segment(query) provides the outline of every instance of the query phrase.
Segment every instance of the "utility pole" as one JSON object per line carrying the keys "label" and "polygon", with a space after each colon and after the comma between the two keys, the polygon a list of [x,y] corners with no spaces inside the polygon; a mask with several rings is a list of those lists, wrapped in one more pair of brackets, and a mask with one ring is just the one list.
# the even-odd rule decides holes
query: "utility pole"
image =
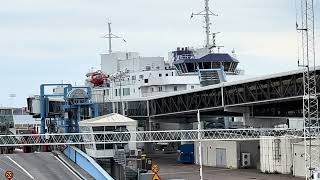
{"label": "utility pole", "polygon": [[[316,73],[315,69],[316,63],[315,57],[314,30],[314,0],[301,0],[301,26],[300,28],[297,22],[297,28],[298,32],[301,32],[302,50],[302,63],[301,65],[298,59],[298,65],[304,69],[303,74],[304,93],[303,100],[304,139],[305,152],[306,174],[306,180],[311,179],[312,175],[315,170],[319,170],[320,164],[320,159],[316,158],[320,151],[320,148],[318,144],[314,144],[316,139],[312,139],[311,135],[313,131],[318,131],[320,126],[319,127],[318,112],[318,102],[316,88]],[[312,157],[315,155],[316,157]]]}
{"label": "utility pole", "polygon": [[200,174],[200,180],[203,180],[203,172],[202,157],[202,149],[201,134],[201,125],[200,114],[200,110],[197,111],[198,128],[198,141],[199,145],[198,150],[199,158],[199,162],[200,170],[199,168]]}

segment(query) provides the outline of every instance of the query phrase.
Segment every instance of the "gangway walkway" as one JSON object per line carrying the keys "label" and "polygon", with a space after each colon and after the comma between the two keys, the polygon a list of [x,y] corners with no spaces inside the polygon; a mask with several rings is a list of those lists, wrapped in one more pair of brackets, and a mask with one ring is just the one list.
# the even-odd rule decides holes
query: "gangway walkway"
{"label": "gangway walkway", "polygon": [[[181,130],[159,131],[146,131],[124,132],[105,132],[83,133],[46,134],[34,134],[12,135],[0,135],[0,146],[15,146],[38,145],[61,145],[94,144],[112,144],[117,143],[140,142],[171,142],[194,141],[198,141],[200,136],[200,141],[221,140],[258,140],[262,138],[272,138],[276,137],[295,138],[304,138],[303,129],[277,128],[267,129],[259,128],[257,129],[208,129],[197,131],[199,130]],[[320,129],[313,128],[306,132],[309,136],[307,137],[320,138]],[[198,137],[198,132],[201,135]]]}

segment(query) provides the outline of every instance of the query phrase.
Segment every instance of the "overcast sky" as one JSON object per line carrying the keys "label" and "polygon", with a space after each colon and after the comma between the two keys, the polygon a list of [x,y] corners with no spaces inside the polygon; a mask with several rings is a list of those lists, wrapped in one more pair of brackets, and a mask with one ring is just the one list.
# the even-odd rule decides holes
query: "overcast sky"
{"label": "overcast sky", "polygon": [[[101,37],[107,32],[107,22],[111,20],[113,33],[126,38],[127,44],[118,39],[113,41],[113,51],[138,51],[144,56],[162,56],[167,57],[167,52],[174,49],[178,46],[189,46],[198,47],[204,45],[204,39],[203,18],[199,17],[190,20],[190,13],[199,12],[204,8],[203,0],[49,0],[0,0],[0,74],[2,78],[0,93],[0,106],[26,106],[26,96],[39,93],[39,85],[43,83],[56,83],[65,82],[83,84],[86,72],[92,67],[99,68],[100,54],[106,52],[107,46],[107,41]],[[295,30],[295,0],[210,0],[210,9],[220,15],[213,19],[212,30],[222,32],[217,39],[217,44],[225,46],[224,51],[229,52],[234,48],[240,62],[240,67],[250,75],[263,75],[290,70],[297,69],[297,34]],[[320,0],[316,0],[316,12],[320,12]],[[9,94],[16,94],[16,98],[9,98]],[[319,18],[315,25],[319,28]],[[318,40],[320,33],[315,33]]]}

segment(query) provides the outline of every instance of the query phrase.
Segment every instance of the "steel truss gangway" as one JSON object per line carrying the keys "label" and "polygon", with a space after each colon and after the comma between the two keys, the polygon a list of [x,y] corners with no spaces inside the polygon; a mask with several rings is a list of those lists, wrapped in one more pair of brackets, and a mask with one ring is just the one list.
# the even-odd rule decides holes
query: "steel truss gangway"
{"label": "steel truss gangway", "polygon": [[[159,131],[146,131],[124,132],[111,132],[77,133],[46,134],[31,134],[9,135],[0,135],[0,146],[19,146],[42,145],[64,145],[97,144],[110,144],[134,142],[181,142],[190,141],[192,142],[197,141],[226,140],[235,140],[239,141],[252,140],[258,140],[266,138],[285,138],[302,139],[304,138],[303,129],[274,128],[270,129],[258,128],[260,129],[216,129],[194,130],[181,130]],[[320,138],[320,129],[312,129],[307,132],[311,138]],[[198,138],[198,132],[200,135]]]}

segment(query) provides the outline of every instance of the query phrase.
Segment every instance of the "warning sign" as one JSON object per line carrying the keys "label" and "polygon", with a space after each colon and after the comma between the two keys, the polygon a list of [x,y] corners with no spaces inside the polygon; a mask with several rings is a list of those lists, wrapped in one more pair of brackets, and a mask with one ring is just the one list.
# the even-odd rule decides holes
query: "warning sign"
{"label": "warning sign", "polygon": [[161,180],[159,175],[158,174],[154,174],[152,178],[152,180]]}
{"label": "warning sign", "polygon": [[6,171],[5,173],[5,177],[9,180],[13,179],[14,175],[12,171]]}

